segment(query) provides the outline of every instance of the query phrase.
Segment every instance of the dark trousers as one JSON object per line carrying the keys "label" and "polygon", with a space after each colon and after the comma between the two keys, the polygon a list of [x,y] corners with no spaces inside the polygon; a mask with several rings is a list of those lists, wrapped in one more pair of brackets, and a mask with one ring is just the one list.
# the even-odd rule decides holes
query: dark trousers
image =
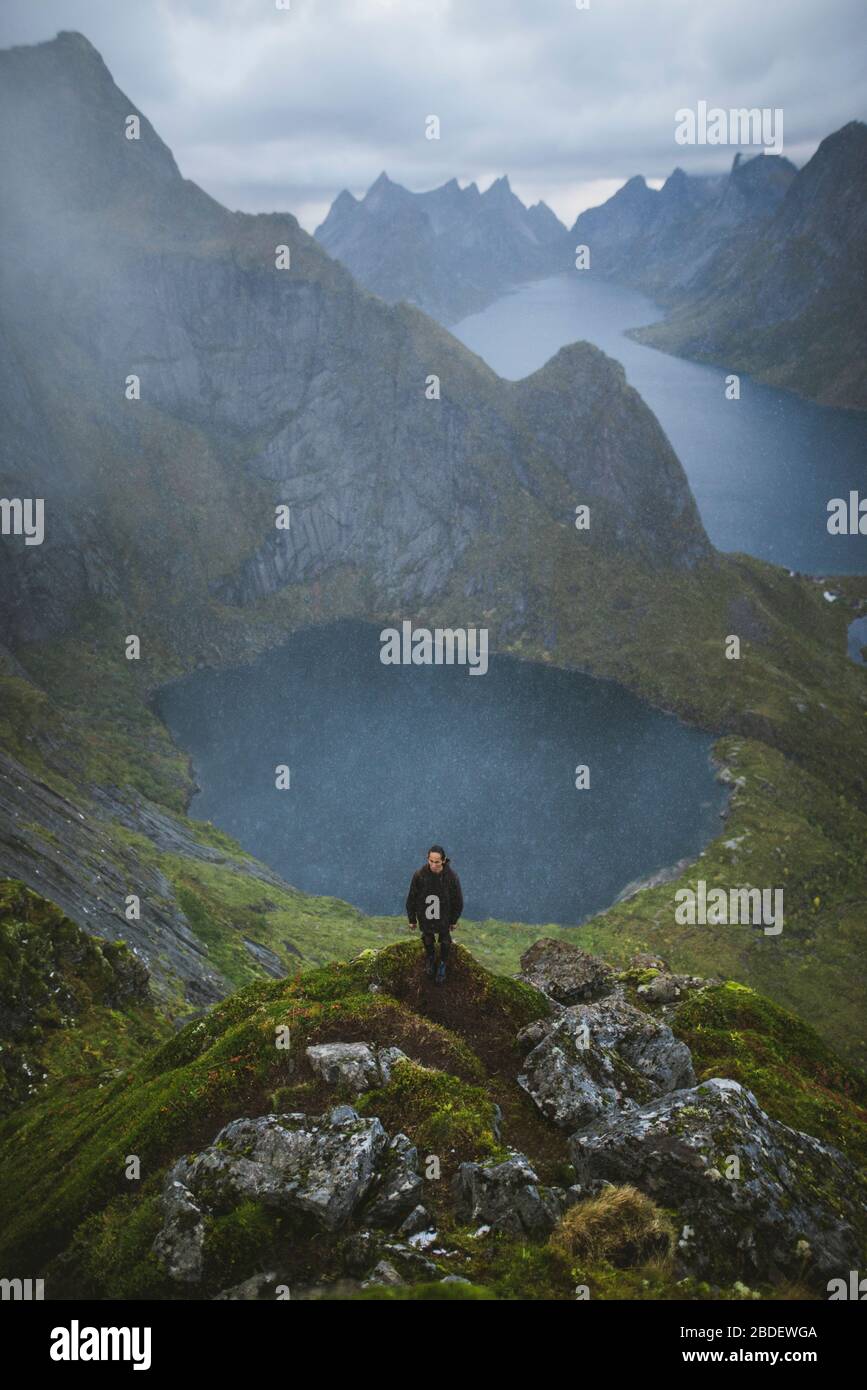
{"label": "dark trousers", "polygon": [[440,948],[440,960],[444,963],[447,959],[451,942],[450,928],[445,925],[437,925],[434,929],[433,924],[426,924],[422,931],[422,938],[428,961],[435,962],[435,938],[438,937]]}

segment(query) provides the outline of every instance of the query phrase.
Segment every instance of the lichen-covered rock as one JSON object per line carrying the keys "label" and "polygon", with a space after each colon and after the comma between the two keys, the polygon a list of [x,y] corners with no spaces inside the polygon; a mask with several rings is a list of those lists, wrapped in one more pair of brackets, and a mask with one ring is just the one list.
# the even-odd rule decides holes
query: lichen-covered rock
{"label": "lichen-covered rock", "polygon": [[540,1185],[537,1175],[525,1156],[517,1153],[499,1164],[462,1163],[453,1181],[452,1190],[458,1212],[468,1221],[487,1224],[494,1230],[516,1233],[546,1232],[552,1228],[564,1209],[563,1194],[558,1190]]}
{"label": "lichen-covered rock", "polygon": [[389,1082],[392,1068],[397,1061],[406,1059],[406,1054],[399,1048],[394,1046],[377,1050],[374,1045],[361,1042],[333,1042],[325,1044],[311,1045],[306,1050],[306,1055],[315,1073],[330,1085],[341,1085],[356,1095]]}
{"label": "lichen-covered rock", "polygon": [[[865,1230],[865,1181],[840,1151],[768,1117],[751,1092],[732,1080],[714,1079],[692,1088],[682,1089],[573,1136],[569,1142],[571,1157],[581,1185],[604,1179],[615,1183],[630,1182],[664,1206],[675,1208],[683,1224],[677,1251],[685,1267],[699,1277],[730,1280],[735,1273],[754,1279],[798,1278],[818,1284],[858,1266]],[[740,1177],[729,1177],[732,1157],[739,1161]]]}
{"label": "lichen-covered rock", "polygon": [[548,1035],[557,1019],[551,1018],[534,1020],[521,1029],[516,1036],[516,1043],[523,1054],[527,1053],[539,1044]]}
{"label": "lichen-covered rock", "polygon": [[573,1131],[597,1121],[603,1114],[642,1104],[656,1095],[696,1082],[688,1047],[673,1036],[669,1027],[616,996],[593,1003],[568,1008],[526,1057],[518,1081],[547,1118],[561,1128]]}
{"label": "lichen-covered rock", "polygon": [[223,1128],[209,1147],[196,1155],[180,1158],[167,1175],[163,1197],[165,1221],[153,1247],[175,1278],[192,1283],[202,1277],[203,1219],[208,1212],[228,1209],[244,1200],[253,1200],[271,1208],[306,1213],[331,1232],[342,1226],[364,1199],[374,1181],[389,1139],[378,1118],[363,1119],[346,1105],[325,1116],[311,1118],[302,1114],[272,1115],[235,1120]]}
{"label": "lichen-covered rock", "polygon": [[600,998],[608,994],[614,989],[616,981],[614,971],[604,962],[565,941],[553,939],[540,939],[522,955],[520,977],[560,1004],[568,1005]]}
{"label": "lichen-covered rock", "polygon": [[372,1227],[391,1228],[397,1225],[418,1205],[423,1187],[423,1180],[418,1171],[418,1153],[405,1134],[398,1134],[391,1140],[384,1158],[385,1171],[379,1188],[366,1210],[366,1220]]}
{"label": "lichen-covered rock", "polygon": [[686,991],[698,989],[711,985],[720,985],[718,978],[707,978],[696,976],[661,972],[649,980],[638,985],[636,992],[643,1000],[652,1004],[666,1005],[677,1002]]}
{"label": "lichen-covered rock", "polygon": [[162,1262],[172,1278],[183,1283],[197,1283],[202,1277],[205,1229],[203,1209],[196,1203],[190,1190],[175,1173],[176,1164],[167,1177],[162,1197],[163,1225],[153,1244],[153,1251]]}
{"label": "lichen-covered rock", "polygon": [[578,1006],[572,1012],[589,1027],[591,1043],[615,1053],[649,1081],[658,1094],[695,1084],[696,1079],[689,1049],[685,1043],[676,1038],[668,1026],[619,998],[609,998],[594,1004]]}

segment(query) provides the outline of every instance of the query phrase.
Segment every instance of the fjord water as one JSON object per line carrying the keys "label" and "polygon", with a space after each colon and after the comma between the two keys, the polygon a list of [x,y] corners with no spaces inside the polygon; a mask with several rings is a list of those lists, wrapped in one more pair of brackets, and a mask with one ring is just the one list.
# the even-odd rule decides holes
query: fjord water
{"label": "fjord water", "polygon": [[693,363],[638,344],[625,336],[626,330],[659,320],[663,312],[642,294],[578,270],[522,286],[452,328],[453,334],[504,377],[516,380],[537,370],[564,345],[584,338],[623,364],[628,379],[656,415],[684,466],[710,540],[721,550],[745,552],[791,569],[818,574],[867,572],[867,536],[830,536],[827,531],[827,502],[834,497],[848,498],[852,488],[867,496],[867,413],[826,408],[742,377],[739,401],[725,399],[725,369]]}
{"label": "fjord water", "polygon": [[[573,924],[610,904],[627,883],[699,852],[717,832],[725,794],[709,762],[711,738],[649,707],[613,683],[494,655],[484,676],[471,676],[467,666],[383,666],[378,627],[343,622],[300,632],[251,666],[220,672],[203,669],[161,691],[158,709],[181,746],[191,754],[199,786],[189,814],[211,820],[302,891],[340,897],[371,914],[402,914],[411,873],[434,842],[444,844],[463,882],[467,918]],[[575,789],[575,768],[590,766],[590,789]],[[289,790],[275,788],[275,767],[290,767]]]}

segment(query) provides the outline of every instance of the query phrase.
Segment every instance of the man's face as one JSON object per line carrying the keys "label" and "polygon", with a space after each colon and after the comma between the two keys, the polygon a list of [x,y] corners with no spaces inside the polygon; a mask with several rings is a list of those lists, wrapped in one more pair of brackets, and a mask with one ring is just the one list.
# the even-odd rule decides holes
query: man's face
{"label": "man's face", "polygon": [[432,872],[437,873],[441,873],[443,869],[443,857],[438,853],[431,852],[428,857],[428,864]]}

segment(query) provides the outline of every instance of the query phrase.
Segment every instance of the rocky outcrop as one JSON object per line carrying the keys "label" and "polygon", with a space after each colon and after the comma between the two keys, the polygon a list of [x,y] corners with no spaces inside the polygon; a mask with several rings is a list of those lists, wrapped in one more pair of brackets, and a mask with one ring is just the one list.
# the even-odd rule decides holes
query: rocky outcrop
{"label": "rocky outcrop", "polygon": [[697,359],[724,364],[728,370],[749,372],[769,384],[786,387],[827,405],[867,408],[867,297],[864,292],[864,265],[867,260],[867,199],[864,195],[863,169],[867,152],[867,124],[854,120],[824,140],[808,163],[789,181],[783,198],[765,219],[749,226],[737,240],[716,250],[703,276],[678,298],[669,320],[633,331],[632,336],[655,347]]}
{"label": "rocky outcrop", "polygon": [[581,213],[572,229],[570,241],[590,246],[592,267],[603,275],[639,288],[664,303],[701,281],[715,255],[768,218],[778,208],[798,171],[786,157],[761,153],[747,159],[737,154],[727,176],[692,176],[676,168],[658,191],[649,187],[641,176],[631,178],[604,204]]}
{"label": "rocky outcrop", "polygon": [[550,939],[540,939],[521,956],[520,978],[545,994],[556,1002],[566,1006],[599,998],[612,992],[615,986],[615,972],[600,959],[565,941]]}
{"label": "rocky outcrop", "polygon": [[458,1213],[469,1222],[486,1225],[495,1230],[512,1233],[544,1233],[552,1228],[567,1205],[566,1194],[560,1189],[542,1186],[531,1164],[523,1154],[516,1153],[499,1164],[462,1163],[453,1181],[452,1189]]}
{"label": "rocky outcrop", "polygon": [[389,1083],[392,1066],[399,1060],[406,1059],[406,1055],[401,1049],[394,1047],[376,1049],[375,1044],[334,1042],[310,1046],[306,1050],[306,1055],[314,1072],[330,1085],[340,1086],[355,1094]]}
{"label": "rocky outcrop", "polygon": [[525,1058],[518,1080],[544,1115],[560,1128],[573,1131],[599,1121],[601,1117],[639,1106],[654,1096],[696,1082],[689,1049],[661,1022],[616,996],[592,1004],[573,1006],[552,1023]]}
{"label": "rocky outcrop", "polygon": [[[163,1223],[152,1249],[172,1278],[183,1284],[199,1284],[205,1274],[204,1252],[207,1227],[214,1216],[250,1200],[270,1210],[307,1218],[326,1233],[337,1233],[366,1202],[365,1219],[370,1226],[393,1229],[415,1212],[411,1227],[418,1225],[419,1203],[423,1182],[417,1171],[418,1153],[405,1135],[397,1134],[390,1140],[377,1117],[361,1118],[352,1107],[344,1105],[316,1118],[297,1113],[237,1119],[224,1127],[206,1149],[176,1161],[165,1178],[162,1199]],[[410,1246],[406,1247],[408,1261],[422,1259]],[[393,1254],[405,1248],[398,1243],[386,1248]],[[367,1259],[360,1246],[355,1259]],[[374,1238],[369,1236],[370,1250],[375,1248]]]}
{"label": "rocky outcrop", "polygon": [[677,1251],[684,1266],[701,1277],[731,1279],[734,1272],[753,1279],[805,1279],[818,1283],[857,1267],[865,1231],[865,1182],[851,1163],[836,1149],[768,1117],[751,1092],[732,1080],[713,1079],[622,1113],[572,1136],[569,1147],[579,1182],[630,1182],[662,1205],[675,1209],[683,1224]]}

